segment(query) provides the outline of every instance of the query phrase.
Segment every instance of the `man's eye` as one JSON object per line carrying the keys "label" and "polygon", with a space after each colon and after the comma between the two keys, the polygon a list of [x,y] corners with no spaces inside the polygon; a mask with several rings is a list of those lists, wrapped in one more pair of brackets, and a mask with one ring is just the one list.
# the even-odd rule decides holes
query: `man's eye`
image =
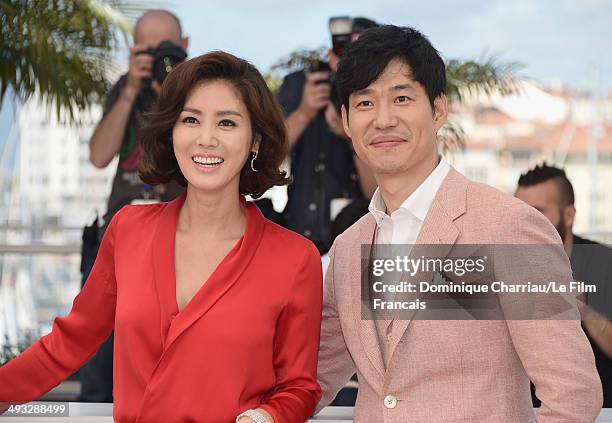
{"label": "man's eye", "polygon": [[396,103],[400,103],[410,101],[408,100],[412,100],[407,96],[398,96],[395,100]]}
{"label": "man's eye", "polygon": [[371,107],[373,105],[371,101],[367,100],[364,100],[360,102],[355,106],[358,107]]}
{"label": "man's eye", "polygon": [[183,123],[192,124],[197,124],[198,122],[196,118],[189,116],[187,117],[185,117],[182,121]]}
{"label": "man's eye", "polygon": [[230,127],[236,126],[235,122],[234,122],[231,120],[225,119],[219,122],[219,126]]}

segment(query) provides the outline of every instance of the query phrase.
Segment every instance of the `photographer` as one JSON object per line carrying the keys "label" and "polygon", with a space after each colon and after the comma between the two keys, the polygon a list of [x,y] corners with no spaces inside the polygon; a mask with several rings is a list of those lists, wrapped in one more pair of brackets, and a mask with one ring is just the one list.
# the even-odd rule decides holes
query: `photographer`
{"label": "photographer", "polygon": [[[161,84],[172,67],[185,59],[189,38],[183,37],[180,22],[173,13],[163,10],[150,10],[139,18],[134,28],[134,45],[130,48],[129,69],[110,90],[104,108],[104,115],[94,132],[90,141],[90,162],[98,168],[104,168],[119,154],[119,161],[103,222],[99,229],[97,220],[84,231],[81,269],[83,284],[87,278],[95,260],[102,235],[114,214],[126,204],[172,200],[182,193],[184,189],[175,183],[154,188],[140,181],[137,171],[142,152],[138,139],[142,114],[150,110],[160,92]],[[98,352],[80,371],[82,387],[80,400],[92,402],[112,402],[112,374],[113,334]]]}
{"label": "photographer", "polygon": [[346,45],[357,38],[366,29],[377,26],[375,22],[365,18],[336,17],[329,20],[333,47],[328,54],[328,62],[321,62],[311,68],[289,74],[284,79],[278,95],[279,101],[285,112],[290,148],[291,172],[295,180],[288,188],[288,202],[283,213],[286,226],[312,240],[323,255],[329,248],[330,223],[338,212],[354,199],[370,198],[377,186],[370,172],[353,153],[351,142],[344,132],[339,112],[340,104],[334,104],[335,91],[333,79],[341,55]]}

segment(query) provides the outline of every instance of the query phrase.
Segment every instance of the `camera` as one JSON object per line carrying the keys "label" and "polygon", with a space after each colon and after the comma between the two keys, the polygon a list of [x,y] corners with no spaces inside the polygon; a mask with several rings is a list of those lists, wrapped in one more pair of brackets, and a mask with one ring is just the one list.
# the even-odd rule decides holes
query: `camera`
{"label": "camera", "polygon": [[152,78],[160,84],[162,84],[166,77],[176,65],[184,61],[188,54],[178,45],[170,41],[162,41],[157,47],[139,51],[135,54],[148,54],[153,56],[152,74]]}
{"label": "camera", "polygon": [[339,57],[341,57],[346,47],[351,41],[353,30],[353,20],[347,16],[339,16],[329,18],[329,29],[332,36],[332,51]]}

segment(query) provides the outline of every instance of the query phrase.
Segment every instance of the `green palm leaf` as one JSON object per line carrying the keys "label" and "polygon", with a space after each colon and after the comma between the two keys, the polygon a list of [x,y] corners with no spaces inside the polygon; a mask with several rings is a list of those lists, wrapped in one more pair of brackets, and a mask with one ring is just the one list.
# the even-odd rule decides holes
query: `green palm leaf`
{"label": "green palm leaf", "polygon": [[80,123],[83,111],[100,102],[110,87],[109,77],[116,69],[112,55],[120,45],[122,36],[125,41],[131,30],[131,22],[145,9],[136,7],[132,3],[113,1],[104,2],[88,0],[0,0],[0,106],[10,87],[20,101],[25,101],[37,93],[45,105],[56,112],[58,119],[72,123]]}
{"label": "green palm leaf", "polygon": [[516,74],[521,65],[516,62],[503,62],[493,55],[479,60],[465,60],[453,59],[449,60],[446,67],[447,75],[447,96],[450,102],[462,102],[464,95],[469,94],[483,93],[490,96],[494,92],[498,92],[504,95],[511,94],[517,90],[516,79]]}

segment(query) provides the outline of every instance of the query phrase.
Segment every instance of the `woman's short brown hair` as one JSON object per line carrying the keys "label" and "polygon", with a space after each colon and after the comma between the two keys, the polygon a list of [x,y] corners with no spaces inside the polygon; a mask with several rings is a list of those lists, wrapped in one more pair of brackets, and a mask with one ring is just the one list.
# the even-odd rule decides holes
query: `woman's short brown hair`
{"label": "woman's short brown hair", "polygon": [[250,115],[252,134],[261,136],[255,167],[258,172],[252,172],[249,159],[243,167],[240,175],[239,190],[241,194],[257,198],[274,185],[287,185],[292,180],[279,168],[286,156],[288,144],[287,135],[282,113],[276,100],[268,88],[264,79],[257,69],[247,61],[221,51],[216,51],[188,60],[172,70],[163,83],[157,104],[153,111],[145,115],[140,140],[144,153],[139,166],[139,174],[143,182],[152,185],[167,183],[174,180],[185,187],[188,183],[181,171],[174,153],[172,141],[172,130],[181,113],[188,95],[193,88],[204,81],[223,80],[229,82],[239,93]]}

